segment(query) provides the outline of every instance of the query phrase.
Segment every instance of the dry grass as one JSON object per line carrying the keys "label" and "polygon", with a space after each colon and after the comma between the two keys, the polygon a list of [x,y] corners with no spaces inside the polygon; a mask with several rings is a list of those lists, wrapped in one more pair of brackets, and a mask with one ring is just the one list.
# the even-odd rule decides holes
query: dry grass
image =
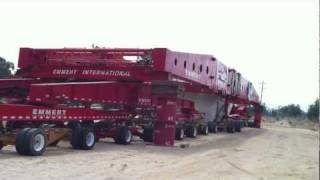
{"label": "dry grass", "polygon": [[274,118],[266,117],[263,118],[263,123],[267,125],[274,125],[291,128],[307,129],[315,131],[319,131],[319,122],[316,122],[305,119],[287,118],[282,118],[278,120]]}

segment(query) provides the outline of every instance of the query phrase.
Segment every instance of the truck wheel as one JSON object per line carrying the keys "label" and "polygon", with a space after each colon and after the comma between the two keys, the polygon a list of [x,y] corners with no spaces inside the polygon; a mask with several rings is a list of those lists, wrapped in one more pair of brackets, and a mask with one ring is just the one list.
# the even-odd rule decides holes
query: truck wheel
{"label": "truck wheel", "polygon": [[71,139],[70,140],[70,144],[72,145],[73,149],[81,149],[81,137],[80,139],[81,134],[80,136],[81,131],[81,127],[77,127],[77,128],[72,129]]}
{"label": "truck wheel", "polygon": [[114,138],[115,143],[118,144],[127,145],[131,143],[132,139],[132,133],[128,127],[126,126],[121,126],[123,127],[118,127],[115,135]]}
{"label": "truck wheel", "polygon": [[213,122],[212,121],[208,121],[207,123],[208,129],[209,127],[209,132],[212,133],[213,133]]}
{"label": "truck wheel", "polygon": [[47,138],[45,134],[42,129],[38,128],[32,128],[24,134],[24,139],[23,143],[24,149],[24,155],[36,156],[40,156],[41,155],[45,152],[47,144]]}
{"label": "truck wheel", "polygon": [[215,122],[209,121],[207,125],[208,125],[209,131],[211,133],[217,133],[218,131],[218,126]]}
{"label": "truck wheel", "polygon": [[218,125],[217,124],[213,124],[213,131],[211,132],[216,133],[218,132]]}
{"label": "truck wheel", "polygon": [[4,146],[4,145],[1,141],[0,144],[0,151]]}
{"label": "truck wheel", "polygon": [[198,133],[197,128],[196,126],[189,126],[187,129],[187,136],[193,138],[195,138],[196,137]]}
{"label": "truck wheel", "polygon": [[24,135],[31,129],[29,128],[25,128],[23,129],[17,133],[15,143],[15,147],[18,154],[22,155],[26,155],[25,151],[26,152],[24,145],[24,140],[26,136]]}
{"label": "truck wheel", "polygon": [[250,121],[246,124],[248,124],[248,127],[253,128],[255,125],[255,123]]}
{"label": "truck wheel", "polygon": [[96,140],[95,142],[96,137],[95,139],[95,134],[92,128],[82,128],[80,135],[81,141],[81,149],[84,150],[88,150],[92,149],[95,145]]}
{"label": "truck wheel", "polygon": [[209,129],[207,125],[200,125],[200,133],[203,135],[208,135],[209,133]]}
{"label": "truck wheel", "polygon": [[146,142],[153,142],[153,131],[154,131],[153,127],[145,127],[143,131],[143,135],[142,139]]}
{"label": "truck wheel", "polygon": [[228,125],[227,130],[228,133],[234,133],[235,131],[234,123],[230,123],[232,124]]}
{"label": "truck wheel", "polygon": [[180,127],[179,127],[175,129],[175,139],[178,140],[183,140],[185,133],[184,134],[184,129]]}
{"label": "truck wheel", "polygon": [[74,149],[88,150],[92,149],[95,145],[96,139],[94,132],[92,128],[87,128],[79,127],[81,128],[77,128],[73,129],[70,143]]}
{"label": "truck wheel", "polygon": [[236,122],[235,125],[235,131],[237,132],[241,132],[242,127],[241,122]]}

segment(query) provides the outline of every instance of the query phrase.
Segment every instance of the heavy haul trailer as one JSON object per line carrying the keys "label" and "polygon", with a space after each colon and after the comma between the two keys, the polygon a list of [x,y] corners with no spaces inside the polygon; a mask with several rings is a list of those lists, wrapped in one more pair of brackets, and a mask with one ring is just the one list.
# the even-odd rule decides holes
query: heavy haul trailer
{"label": "heavy haul trailer", "polygon": [[244,119],[245,109],[229,108],[231,104],[252,105],[256,106],[255,127],[260,127],[261,110],[256,92],[250,83],[234,70],[230,69],[211,55],[206,55],[176,52],[163,48],[143,49],[40,49],[21,48],[19,56],[19,69],[14,78],[0,80],[0,91],[5,103],[0,106],[1,133],[0,140],[0,147],[10,144],[15,144],[18,153],[26,155],[40,155],[44,152],[47,145],[54,145],[62,139],[69,139],[74,149],[91,149],[99,138],[113,137],[117,144],[130,144],[133,135],[139,136],[146,141],[151,141],[157,145],[173,145],[175,139],[182,140],[185,135],[189,137],[196,137],[198,133],[206,134],[210,131],[215,133],[218,128],[224,128],[230,132],[238,126],[240,119]]}

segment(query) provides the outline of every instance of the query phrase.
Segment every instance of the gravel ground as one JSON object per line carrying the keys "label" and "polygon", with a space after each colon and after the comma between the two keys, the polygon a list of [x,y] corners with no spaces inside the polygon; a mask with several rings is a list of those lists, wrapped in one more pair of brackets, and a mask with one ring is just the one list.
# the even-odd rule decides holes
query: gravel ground
{"label": "gravel ground", "polygon": [[[16,180],[41,179],[68,179],[113,180],[142,179],[146,180],[195,179],[205,179],[226,180],[243,179],[248,180],[253,179],[262,180],[273,179],[271,180],[298,179],[315,180],[319,179],[319,132],[310,130],[290,128],[268,123],[261,129],[244,128],[242,133],[229,134],[225,133],[211,134],[207,136],[200,136],[196,139],[187,139],[177,143],[175,147],[163,147],[148,145],[139,140],[128,146],[115,145],[112,140],[106,139],[96,145],[95,149],[90,151],[81,151],[73,150],[67,142],[62,142],[56,147],[50,147],[42,157],[25,157],[17,155],[12,146],[5,147],[0,153],[0,179]],[[189,148],[180,148],[180,144],[189,144]]]}

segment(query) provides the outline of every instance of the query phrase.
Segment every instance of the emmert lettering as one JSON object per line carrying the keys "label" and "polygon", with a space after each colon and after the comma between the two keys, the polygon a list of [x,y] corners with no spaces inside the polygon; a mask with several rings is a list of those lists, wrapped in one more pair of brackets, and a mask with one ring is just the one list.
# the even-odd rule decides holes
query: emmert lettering
{"label": "emmert lettering", "polygon": [[32,109],[32,114],[35,115],[42,115],[53,116],[57,115],[58,116],[62,115],[66,115],[66,110],[58,109]]}
{"label": "emmert lettering", "polygon": [[78,70],[72,69],[74,70],[70,69],[54,69],[52,73],[55,75],[72,75],[76,74]]}
{"label": "emmert lettering", "polygon": [[[130,72],[128,71],[110,70],[97,70],[89,69],[87,70],[82,70],[81,74],[84,75],[95,75],[112,76],[119,76],[128,77],[130,76]],[[74,69],[54,69],[52,72],[53,75],[73,75],[77,74],[78,70]]]}

